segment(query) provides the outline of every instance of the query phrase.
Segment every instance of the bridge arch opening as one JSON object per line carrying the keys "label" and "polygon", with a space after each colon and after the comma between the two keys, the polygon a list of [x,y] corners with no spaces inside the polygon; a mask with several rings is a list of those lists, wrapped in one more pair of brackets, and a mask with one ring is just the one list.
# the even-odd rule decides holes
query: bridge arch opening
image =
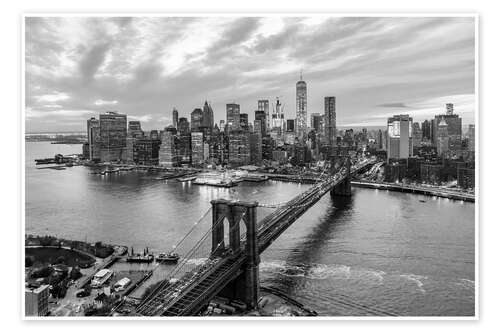
{"label": "bridge arch opening", "polygon": [[239,224],[240,238],[244,237],[244,239],[246,239],[247,229],[245,222],[242,218],[239,222]]}
{"label": "bridge arch opening", "polygon": [[223,232],[224,230],[223,244],[220,244],[220,248],[221,250],[225,250],[229,248],[230,246],[230,226],[229,222],[227,218],[224,218],[222,224],[223,222]]}

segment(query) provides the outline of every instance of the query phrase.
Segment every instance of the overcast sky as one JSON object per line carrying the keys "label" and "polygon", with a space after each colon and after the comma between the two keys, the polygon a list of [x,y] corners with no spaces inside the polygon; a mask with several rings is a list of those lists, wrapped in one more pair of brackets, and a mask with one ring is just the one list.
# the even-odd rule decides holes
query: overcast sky
{"label": "overcast sky", "polygon": [[258,98],[274,100],[278,95],[284,104],[286,118],[295,118],[295,85],[301,69],[308,88],[308,113],[323,112],[324,96],[337,96],[337,124],[341,126],[371,126],[384,125],[388,116],[401,113],[410,114],[417,122],[445,111],[445,103],[453,102],[465,125],[474,121],[474,18],[387,18],[277,17],[249,18],[239,17],[117,18],[39,17],[26,19],[26,132],[63,131],[84,131],[87,119],[109,110],[115,110],[141,121],[144,129],[160,129],[171,124],[172,107],[177,107],[181,116],[189,117],[191,111],[208,100],[212,104],[216,120],[225,119],[225,103],[237,102],[253,121]]}

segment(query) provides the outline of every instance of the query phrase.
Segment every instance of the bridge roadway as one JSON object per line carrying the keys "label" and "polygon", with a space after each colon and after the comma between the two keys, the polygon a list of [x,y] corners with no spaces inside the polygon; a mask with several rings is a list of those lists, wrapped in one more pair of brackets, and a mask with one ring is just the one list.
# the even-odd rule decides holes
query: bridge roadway
{"label": "bridge roadway", "polygon": [[[196,314],[231,281],[242,273],[246,257],[243,250],[230,256],[222,258],[210,258],[207,262],[184,275],[181,279],[171,284],[166,282],[160,286],[137,307],[136,315],[149,316],[187,316]],[[257,234],[259,254],[261,253],[294,222],[327,193],[347,178],[347,169],[342,168],[339,172],[312,186],[304,192],[298,195],[284,205],[279,207],[273,212],[260,221]],[[351,175],[356,173],[365,167],[374,163],[375,159],[369,159],[351,167]],[[243,238],[241,248],[245,249],[245,243]]]}

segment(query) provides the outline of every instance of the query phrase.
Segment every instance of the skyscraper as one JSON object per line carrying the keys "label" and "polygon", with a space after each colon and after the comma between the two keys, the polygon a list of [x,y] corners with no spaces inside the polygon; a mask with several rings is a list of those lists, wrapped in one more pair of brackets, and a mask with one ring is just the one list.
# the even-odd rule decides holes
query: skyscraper
{"label": "skyscraper", "polygon": [[[255,120],[259,120],[260,122],[261,135],[264,136],[266,135],[267,131],[267,123],[265,111],[261,110],[257,110],[256,112],[255,110]],[[254,123],[254,129],[255,127],[255,121]]]}
{"label": "skyscraper", "polygon": [[447,153],[449,150],[449,138],[448,125],[446,121],[442,118],[439,122],[436,135],[437,135],[437,152],[440,156]]}
{"label": "skyscraper", "polygon": [[471,151],[475,151],[475,125],[473,124],[469,124],[468,133],[468,150]]}
{"label": "skyscraper", "polygon": [[422,139],[425,140],[430,141],[431,139],[431,124],[428,120],[424,120],[424,122],[422,122]]}
{"label": "skyscraper", "polygon": [[135,138],[144,136],[143,135],[143,130],[142,132],[140,121],[129,121],[128,126],[128,135]]}
{"label": "skyscraper", "polygon": [[302,80],[302,73],[300,79],[296,84],[296,131],[298,139],[301,141],[305,140],[307,135],[307,87],[306,82]]}
{"label": "skyscraper", "polygon": [[286,131],[289,132],[295,132],[296,128],[296,121],[293,119],[287,119],[286,122]]}
{"label": "skyscraper", "polygon": [[448,115],[452,115],[454,110],[454,106],[453,103],[447,103],[446,106],[446,111],[447,109],[446,114]]}
{"label": "skyscraper", "polygon": [[159,165],[167,167],[174,167],[178,165],[178,155],[176,143],[176,138],[175,136],[176,132],[175,127],[171,126],[166,128],[165,129],[162,134],[161,144],[159,152]]}
{"label": "skyscraper", "polygon": [[226,120],[228,128],[229,131],[234,130],[238,130],[240,127],[240,104],[230,103],[226,105]]}
{"label": "skyscraper", "polygon": [[275,107],[273,111],[271,125],[271,129],[275,130],[284,131],[285,129],[285,123],[283,106],[280,102],[278,96],[276,99]]}
{"label": "skyscraper", "polygon": [[198,166],[204,163],[204,152],[203,133],[201,132],[191,132],[191,147],[192,163],[194,166]]}
{"label": "skyscraper", "polygon": [[395,116],[388,118],[387,125],[388,138],[387,149],[387,156],[388,160],[393,159],[406,159],[413,155],[412,134],[412,118],[407,115],[395,115]]}
{"label": "skyscraper", "polygon": [[234,130],[229,132],[229,163],[232,167],[245,165],[249,163],[250,159],[249,132],[241,130]]}
{"label": "skyscraper", "polygon": [[324,115],[325,137],[327,145],[331,147],[335,146],[336,140],[336,99],[333,95],[329,97],[325,97],[324,102],[324,111],[325,111]]}
{"label": "skyscraper", "polygon": [[254,133],[250,133],[249,138],[250,159],[250,163],[257,164],[261,162],[262,160],[262,138],[260,130],[260,120],[255,121],[258,123],[259,127]]}
{"label": "skyscraper", "polygon": [[191,131],[199,131],[203,121],[203,112],[200,108],[196,108],[192,111],[191,116]]}
{"label": "skyscraper", "polygon": [[240,127],[245,130],[248,130],[249,128],[248,118],[248,114],[246,113],[240,113]]}
{"label": "skyscraper", "polygon": [[212,128],[214,124],[214,116],[212,108],[210,104],[206,101],[205,102],[203,108],[203,119],[202,126],[212,129]]}
{"label": "skyscraper", "polygon": [[260,111],[263,111],[265,115],[266,122],[265,124],[266,132],[272,127],[271,124],[271,118],[269,112],[269,100],[258,100],[258,108],[256,108]]}
{"label": "skyscraper", "polygon": [[89,159],[91,160],[98,159],[100,158],[99,141],[99,120],[93,117],[88,120],[87,121],[87,137],[89,145]]}
{"label": "skyscraper", "polygon": [[310,119],[311,123],[311,125],[310,127],[315,130],[316,133],[321,133],[324,131],[323,128],[323,120],[324,116],[319,113],[311,113]]}
{"label": "skyscraper", "polygon": [[174,128],[176,128],[177,130],[178,124],[178,112],[176,108],[173,108],[172,115],[172,119]]}
{"label": "skyscraper", "polygon": [[449,149],[452,151],[456,151],[461,150],[462,128],[462,119],[458,115],[453,113],[453,104],[449,103],[446,106],[446,114],[436,115],[433,124],[433,135],[432,140],[433,144],[437,146],[437,137],[438,127],[442,119],[447,123],[447,129],[449,137]]}
{"label": "skyscraper", "polygon": [[123,151],[126,146],[127,128],[127,116],[124,114],[120,114],[116,112],[107,112],[104,114],[100,114],[99,118],[100,130],[100,159],[104,162],[121,160]]}
{"label": "skyscraper", "polygon": [[412,141],[413,147],[421,147],[421,145],[423,137],[422,131],[418,122],[414,122],[412,126]]}
{"label": "skyscraper", "polygon": [[189,122],[186,117],[181,117],[180,119],[179,117],[178,127],[177,129],[179,134],[181,135],[185,134],[189,134],[190,131]]}

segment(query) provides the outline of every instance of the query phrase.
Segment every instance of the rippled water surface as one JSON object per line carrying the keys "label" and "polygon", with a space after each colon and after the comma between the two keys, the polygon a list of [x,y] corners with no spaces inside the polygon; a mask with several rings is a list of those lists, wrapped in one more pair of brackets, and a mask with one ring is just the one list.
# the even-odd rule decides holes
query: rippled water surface
{"label": "rippled water surface", "polygon": [[[260,267],[262,284],[280,289],[323,315],[367,315],[381,312],[412,316],[427,316],[442,315],[453,316],[474,315],[474,204],[409,194],[354,188],[350,199],[333,199],[327,195],[311,208],[262,254]],[[78,145],[57,145],[41,142],[26,144],[26,233],[39,234],[55,234],[61,237],[127,245],[141,250],[147,246],[153,252],[168,252],[205,212],[210,206],[210,200],[221,197],[266,202],[277,202],[287,200],[306,189],[308,185],[269,181],[264,183],[241,183],[238,187],[227,189],[199,186],[170,181],[155,180],[156,174],[133,172],[103,176],[90,174],[90,169],[78,166],[64,170],[38,169],[32,161],[36,158],[50,157],[57,153],[79,153],[82,147]],[[200,238],[208,228],[211,218],[208,214],[187,242]],[[122,263],[123,269],[149,269],[146,265],[131,268],[129,264]],[[268,214],[269,210],[259,208],[258,219]]]}

